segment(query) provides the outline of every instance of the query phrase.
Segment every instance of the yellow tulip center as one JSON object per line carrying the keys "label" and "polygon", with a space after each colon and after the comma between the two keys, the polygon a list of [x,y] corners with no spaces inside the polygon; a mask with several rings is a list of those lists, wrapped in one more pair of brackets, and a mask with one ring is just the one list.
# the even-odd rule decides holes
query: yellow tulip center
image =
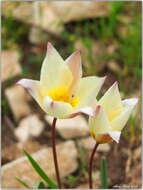
{"label": "yellow tulip center", "polygon": [[65,87],[57,87],[59,88],[54,88],[49,91],[45,94],[49,94],[47,95],[52,98],[52,100],[56,101],[63,102],[71,104],[72,107],[76,107],[79,102],[79,98],[78,97],[74,97],[74,96],[70,94],[69,89]]}

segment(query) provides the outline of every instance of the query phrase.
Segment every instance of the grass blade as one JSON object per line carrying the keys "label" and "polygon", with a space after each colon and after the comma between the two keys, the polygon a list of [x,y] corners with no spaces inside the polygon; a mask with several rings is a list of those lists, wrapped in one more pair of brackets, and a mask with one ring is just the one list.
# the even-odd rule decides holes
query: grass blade
{"label": "grass blade", "polygon": [[45,189],[45,185],[41,180],[40,182],[36,182],[34,185],[35,188],[38,189]]}
{"label": "grass blade", "polygon": [[16,180],[20,183],[25,187],[29,189],[32,189],[27,183],[20,179],[16,177]]}
{"label": "grass blade", "polygon": [[24,151],[25,154],[28,159],[32,165],[33,167],[42,179],[52,188],[56,189],[57,188],[57,184],[50,179],[39,165],[32,157],[28,152]]}
{"label": "grass blade", "polygon": [[107,174],[107,160],[104,158],[102,158],[100,162],[100,173],[101,187],[103,189],[108,189],[108,185]]}

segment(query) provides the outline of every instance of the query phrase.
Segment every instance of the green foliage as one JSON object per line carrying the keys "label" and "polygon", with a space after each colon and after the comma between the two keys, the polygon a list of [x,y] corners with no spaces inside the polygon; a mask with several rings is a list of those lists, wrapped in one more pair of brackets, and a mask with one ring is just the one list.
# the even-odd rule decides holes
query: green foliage
{"label": "green foliage", "polygon": [[2,116],[7,115],[10,113],[9,106],[7,99],[4,97],[3,96],[1,101],[2,111]]}
{"label": "green foliage", "polygon": [[46,188],[44,183],[41,181],[40,182],[36,182],[34,185],[34,188],[39,189],[45,189]]}
{"label": "green foliage", "polygon": [[69,188],[73,188],[76,184],[78,182],[78,178],[76,176],[70,175],[68,176],[67,176],[66,180],[69,186]]}
{"label": "green foliage", "polygon": [[104,158],[103,157],[100,161],[100,173],[101,187],[103,189],[108,189],[108,185],[107,174],[107,160]]}
{"label": "green foliage", "polygon": [[20,44],[25,43],[25,39],[27,41],[29,31],[29,27],[26,25],[25,25],[22,23],[15,20],[14,20],[12,16],[7,16],[9,17],[4,17],[2,20],[2,26],[3,30],[2,31],[2,36],[3,40],[2,47],[3,49],[8,48],[10,48],[14,46],[15,48],[15,44]]}
{"label": "green foliage", "polygon": [[140,127],[139,122],[136,116],[131,115],[131,116],[128,122],[128,127],[125,128],[123,134],[124,138],[127,140],[132,140],[130,139],[134,138],[138,139],[141,134],[141,125]]}
{"label": "green foliage", "polygon": [[[35,170],[40,177],[53,189],[56,189],[57,188],[57,184],[48,177],[47,175],[42,169],[39,165],[32,157],[28,152],[24,151],[25,154],[28,159]],[[42,185],[41,183],[40,185]]]}
{"label": "green foliage", "polygon": [[16,180],[20,183],[25,187],[29,189],[32,189],[32,187],[31,187],[25,182],[23,180],[16,177]]}

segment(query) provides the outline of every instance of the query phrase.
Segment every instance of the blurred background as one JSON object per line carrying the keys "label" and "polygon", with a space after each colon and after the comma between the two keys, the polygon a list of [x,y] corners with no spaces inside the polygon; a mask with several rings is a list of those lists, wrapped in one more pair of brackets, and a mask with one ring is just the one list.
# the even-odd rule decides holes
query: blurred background
{"label": "blurred background", "polygon": [[[50,129],[52,118],[46,115],[22,87],[15,85],[16,81],[23,78],[39,79],[41,65],[46,53],[47,42],[50,41],[65,59],[76,50],[81,51],[84,76],[94,75],[101,76],[107,75],[107,78],[98,97],[99,99],[104,93],[115,81],[119,81],[119,86],[122,98],[139,97],[139,102],[127,125],[123,131],[119,144],[114,143],[106,144],[100,146],[95,157],[93,178],[95,188],[100,188],[100,158],[106,157],[108,165],[108,174],[109,188],[141,188],[141,121],[140,108],[141,70],[141,2],[79,2],[71,1],[69,2],[56,1],[52,2],[2,2],[2,89],[2,160],[3,170],[2,179],[4,188],[23,188],[15,179],[15,175],[31,184],[39,180],[39,178],[28,162],[23,159],[23,148],[30,153],[34,153],[35,158],[50,177],[55,179],[55,175],[53,165],[53,160],[50,153],[51,149],[51,136]],[[83,115],[74,119],[62,120],[57,123],[57,150],[59,154],[58,158],[60,163],[62,181],[64,188],[77,188],[84,189],[88,188],[88,177],[87,170],[89,157],[95,142],[89,135],[87,120]]]}

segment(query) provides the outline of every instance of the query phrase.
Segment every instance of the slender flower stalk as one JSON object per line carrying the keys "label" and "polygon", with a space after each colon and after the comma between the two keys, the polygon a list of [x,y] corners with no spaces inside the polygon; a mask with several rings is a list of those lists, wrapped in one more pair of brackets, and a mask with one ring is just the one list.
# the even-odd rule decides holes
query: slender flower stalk
{"label": "slender flower stalk", "polygon": [[99,144],[100,143],[96,143],[91,155],[89,163],[89,188],[92,189],[93,189],[92,178],[92,173],[93,163],[94,155],[96,151]]}
{"label": "slender flower stalk", "polygon": [[59,189],[61,189],[61,185],[59,171],[58,163],[57,158],[56,148],[55,139],[55,130],[57,118],[54,118],[53,120],[52,127],[52,131],[51,129],[52,135],[52,145],[53,153],[54,163],[55,167],[56,175],[57,180]]}

